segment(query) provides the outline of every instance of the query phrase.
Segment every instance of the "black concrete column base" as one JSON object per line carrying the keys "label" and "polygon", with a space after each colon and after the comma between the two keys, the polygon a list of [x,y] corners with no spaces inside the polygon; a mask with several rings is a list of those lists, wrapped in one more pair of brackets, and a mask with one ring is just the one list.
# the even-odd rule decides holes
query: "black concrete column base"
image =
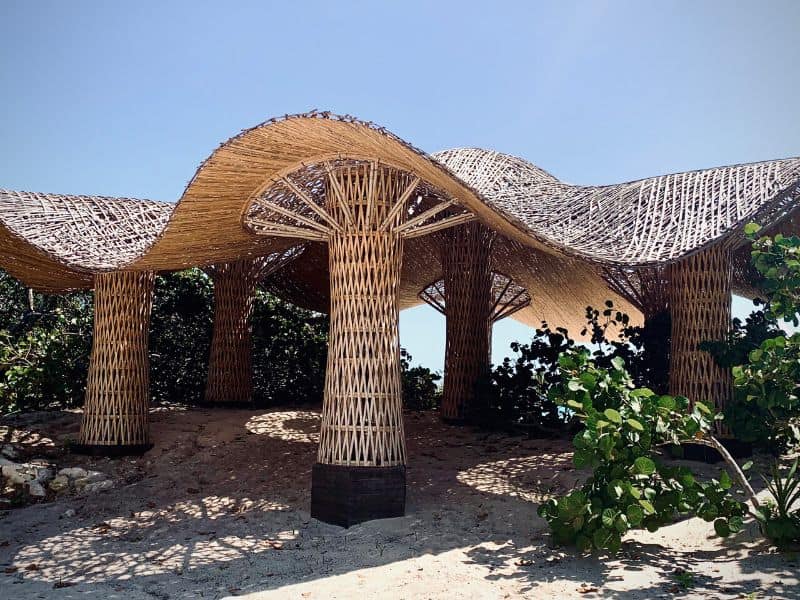
{"label": "black concrete column base", "polygon": [[[687,443],[677,447],[672,447],[672,455],[687,460],[712,464],[723,461],[722,457],[714,448],[704,445]],[[731,438],[718,438],[720,442],[732,456],[736,459],[751,457],[753,453],[753,448],[751,443],[738,440]]]}
{"label": "black concrete column base", "polygon": [[368,520],[405,516],[406,466],[382,467],[354,467],[316,463],[312,471],[311,516],[322,521],[340,526],[348,527]]}
{"label": "black concrete column base", "polygon": [[79,444],[70,444],[69,449],[72,453],[88,455],[98,457],[140,456],[153,448],[153,443],[146,444],[128,445]]}

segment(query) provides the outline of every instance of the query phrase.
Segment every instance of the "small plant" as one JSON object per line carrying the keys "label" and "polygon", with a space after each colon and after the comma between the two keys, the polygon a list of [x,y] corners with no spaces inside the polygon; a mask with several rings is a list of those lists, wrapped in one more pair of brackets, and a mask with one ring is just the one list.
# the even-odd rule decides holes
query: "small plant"
{"label": "small plant", "polygon": [[779,545],[800,542],[800,476],[798,472],[798,466],[800,459],[795,459],[785,476],[782,476],[777,463],[773,464],[771,478],[767,478],[762,475],[772,498],[755,512],[764,534]]}
{"label": "small plant", "polygon": [[673,572],[672,577],[676,582],[678,586],[685,590],[694,587],[695,583],[695,576],[693,572],[680,568],[678,568]]}
{"label": "small plant", "polygon": [[564,353],[558,361],[565,374],[565,382],[552,390],[553,398],[573,411],[586,428],[574,437],[575,450],[573,460],[575,467],[592,469],[592,474],[581,487],[560,498],[552,498],[540,506],[539,514],[548,521],[558,544],[575,544],[582,551],[605,550],[614,553],[620,549],[622,536],[630,530],[643,528],[653,532],[683,514],[694,514],[713,524],[718,535],[725,537],[742,528],[747,506],[731,497],[732,480],[727,471],[709,482],[699,482],[688,468],[663,465],[654,454],[658,446],[703,439],[709,430],[714,416],[706,406],[698,402],[690,409],[688,399],[678,396],[657,395],[647,388],[636,388],[620,357],[615,358],[610,369],[599,368],[591,359],[588,350],[581,348]]}

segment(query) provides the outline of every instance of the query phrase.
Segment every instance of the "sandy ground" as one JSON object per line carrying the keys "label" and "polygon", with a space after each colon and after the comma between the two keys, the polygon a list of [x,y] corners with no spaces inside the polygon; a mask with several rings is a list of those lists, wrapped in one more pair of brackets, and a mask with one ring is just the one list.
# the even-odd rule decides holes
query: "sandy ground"
{"label": "sandy ground", "polygon": [[86,497],[74,495],[3,513],[0,519],[0,598],[65,598],[142,599],[247,597],[253,600],[273,598],[672,598],[800,598],[800,564],[796,555],[777,553],[758,538],[754,523],[735,538],[723,542],[713,537],[711,525],[692,518],[652,534],[631,535],[620,557],[584,556],[549,546],[546,525],[536,514],[536,502],[551,492],[561,492],[575,481],[568,442],[512,439],[439,424],[432,414],[407,414],[406,422],[409,451],[407,517],[370,522],[344,530],[309,518],[310,471],[314,461],[319,417],[315,411],[172,410],[153,412],[154,449],[138,459],[92,459],[64,454],[60,446],[78,430],[76,413],[31,414],[0,428],[0,438],[24,443],[32,456],[48,456],[62,466],[82,466],[112,475],[118,488]]}

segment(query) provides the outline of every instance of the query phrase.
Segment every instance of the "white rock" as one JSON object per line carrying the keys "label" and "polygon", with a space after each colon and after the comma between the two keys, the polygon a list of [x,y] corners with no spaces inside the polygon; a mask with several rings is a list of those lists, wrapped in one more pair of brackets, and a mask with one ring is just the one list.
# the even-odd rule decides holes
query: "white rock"
{"label": "white rock", "polygon": [[31,496],[40,498],[46,496],[46,492],[43,486],[37,481],[30,481],[27,485],[28,492]]}
{"label": "white rock", "polygon": [[85,477],[89,474],[85,469],[78,467],[72,467],[70,468],[62,468],[58,473],[59,475],[63,475],[69,478],[76,478]]}
{"label": "white rock", "polygon": [[83,493],[88,494],[95,493],[112,489],[114,486],[114,482],[111,480],[105,480],[101,481],[87,484],[83,489]]}
{"label": "white rock", "polygon": [[63,518],[70,518],[75,516],[76,512],[74,509],[68,509],[60,516]]}
{"label": "white rock", "polygon": [[23,471],[17,467],[4,466],[2,469],[3,476],[12,484],[23,484],[34,479],[33,475]]}

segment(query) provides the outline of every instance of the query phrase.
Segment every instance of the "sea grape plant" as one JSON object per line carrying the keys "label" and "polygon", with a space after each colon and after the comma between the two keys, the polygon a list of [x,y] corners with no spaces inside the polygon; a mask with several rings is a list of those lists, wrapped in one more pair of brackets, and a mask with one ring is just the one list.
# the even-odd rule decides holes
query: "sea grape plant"
{"label": "sea grape plant", "polygon": [[[761,418],[760,427],[767,427],[779,450],[787,449],[800,444],[800,332],[796,331],[788,336],[782,332],[762,341],[758,347],[750,351],[745,363],[733,368],[734,383],[737,403],[751,405]],[[764,310],[768,318],[792,324],[796,328],[800,323],[800,238],[795,236],[787,237],[780,234],[755,239],[760,227],[751,223],[744,230],[753,242],[752,258],[753,264],[762,277],[762,285],[767,299]]]}
{"label": "sea grape plant", "polygon": [[726,470],[716,479],[702,483],[687,467],[663,465],[656,453],[658,446],[703,438],[708,432],[715,417],[709,408],[697,401],[691,408],[687,397],[658,395],[649,389],[635,387],[621,357],[614,359],[610,368],[597,367],[586,349],[576,348],[562,354],[559,363],[566,376],[563,383],[552,391],[555,401],[575,412],[585,428],[574,437],[574,466],[579,469],[591,469],[592,473],[582,486],[561,497],[551,499],[539,506],[539,514],[550,524],[556,543],[573,544],[583,551],[598,550],[619,551],[623,534],[641,528],[653,531],[683,515],[696,515],[714,524],[715,532],[724,537],[741,529],[746,506],[731,495],[733,481]]}

